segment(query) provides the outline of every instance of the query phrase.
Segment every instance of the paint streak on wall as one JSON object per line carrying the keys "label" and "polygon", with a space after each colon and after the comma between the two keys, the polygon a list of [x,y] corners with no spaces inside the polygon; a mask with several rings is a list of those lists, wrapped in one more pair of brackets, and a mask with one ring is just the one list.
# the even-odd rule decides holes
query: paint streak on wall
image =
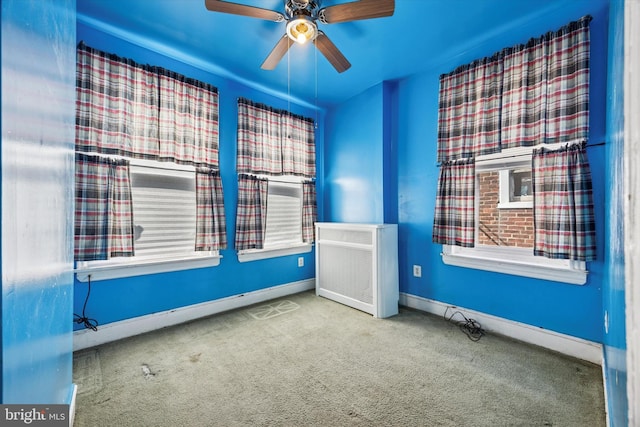
{"label": "paint streak on wall", "polygon": [[75,0],[26,2],[18,0],[2,1],[2,403],[70,403],[72,387],[72,320],[73,181],[74,167],[73,158],[75,91]]}

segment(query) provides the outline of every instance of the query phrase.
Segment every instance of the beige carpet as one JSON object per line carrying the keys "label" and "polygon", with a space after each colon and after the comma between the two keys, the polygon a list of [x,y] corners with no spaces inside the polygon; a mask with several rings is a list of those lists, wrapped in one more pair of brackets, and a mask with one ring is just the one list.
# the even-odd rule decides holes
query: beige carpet
{"label": "beige carpet", "polygon": [[75,427],[114,426],[538,426],[605,426],[605,419],[601,367],[489,333],[474,343],[455,325],[438,317],[405,308],[391,319],[380,319],[307,292],[79,352],[74,356],[74,381],[79,385]]}

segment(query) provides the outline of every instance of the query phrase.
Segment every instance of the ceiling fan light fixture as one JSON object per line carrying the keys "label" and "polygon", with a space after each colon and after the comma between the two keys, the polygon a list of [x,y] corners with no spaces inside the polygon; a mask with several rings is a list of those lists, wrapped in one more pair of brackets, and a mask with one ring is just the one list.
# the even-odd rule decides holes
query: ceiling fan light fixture
{"label": "ceiling fan light fixture", "polygon": [[317,28],[315,22],[305,15],[299,15],[287,23],[286,32],[290,39],[300,44],[303,44],[314,39],[317,34]]}

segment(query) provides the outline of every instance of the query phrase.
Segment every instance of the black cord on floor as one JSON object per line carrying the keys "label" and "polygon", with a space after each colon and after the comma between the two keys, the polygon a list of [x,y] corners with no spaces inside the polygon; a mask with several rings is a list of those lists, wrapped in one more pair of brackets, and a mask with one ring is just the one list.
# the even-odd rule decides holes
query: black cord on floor
{"label": "black cord on floor", "polygon": [[84,303],[82,312],[82,316],[78,315],[79,314],[74,313],[74,322],[79,324],[83,324],[87,329],[92,329],[93,331],[97,331],[98,322],[94,319],[87,317],[85,313],[87,304],[91,291],[91,275],[88,275],[88,289],[86,297]]}
{"label": "black cord on floor", "polygon": [[[473,319],[467,318],[464,314],[459,311],[456,311],[447,318],[447,313],[451,307],[447,307],[445,311],[444,316],[445,320],[452,322],[458,325],[461,330],[466,334],[469,339],[475,342],[479,341],[485,332],[481,327],[479,323]],[[452,319],[456,314],[460,315],[464,320],[457,321]]]}

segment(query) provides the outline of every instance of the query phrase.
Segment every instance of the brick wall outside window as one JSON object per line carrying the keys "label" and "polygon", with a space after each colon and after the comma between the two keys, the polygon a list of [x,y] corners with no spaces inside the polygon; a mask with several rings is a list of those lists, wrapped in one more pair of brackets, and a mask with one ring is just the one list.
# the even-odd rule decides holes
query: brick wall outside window
{"label": "brick wall outside window", "polygon": [[482,172],[478,174],[479,184],[478,243],[484,245],[520,247],[531,248],[533,244],[534,229],[532,208],[504,209],[498,209],[499,197],[499,172],[494,170],[489,172]]}

